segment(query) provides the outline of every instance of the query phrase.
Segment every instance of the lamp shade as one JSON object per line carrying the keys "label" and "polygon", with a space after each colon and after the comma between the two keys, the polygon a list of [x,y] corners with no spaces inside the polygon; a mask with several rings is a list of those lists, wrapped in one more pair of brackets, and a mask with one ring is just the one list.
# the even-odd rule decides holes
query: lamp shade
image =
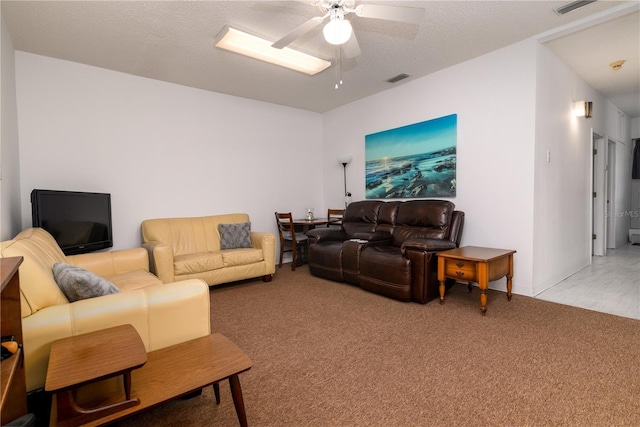
{"label": "lamp shade", "polygon": [[352,159],[352,157],[347,155],[346,156],[342,156],[338,158],[339,163],[345,165],[350,163]]}
{"label": "lamp shade", "polygon": [[324,26],[323,32],[325,39],[328,43],[335,45],[341,45],[347,42],[350,38],[352,34],[352,27],[349,21],[342,18],[333,18]]}

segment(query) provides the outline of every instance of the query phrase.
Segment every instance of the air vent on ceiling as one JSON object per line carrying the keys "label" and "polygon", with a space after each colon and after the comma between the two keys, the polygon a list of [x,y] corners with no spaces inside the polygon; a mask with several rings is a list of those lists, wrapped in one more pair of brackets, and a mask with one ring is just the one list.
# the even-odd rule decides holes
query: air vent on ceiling
{"label": "air vent on ceiling", "polygon": [[408,74],[402,73],[400,74],[399,74],[386,80],[387,82],[391,83],[395,83],[399,81],[407,78],[410,77]]}
{"label": "air vent on ceiling", "polygon": [[596,1],[597,0],[578,0],[566,4],[566,5],[562,6],[558,8],[554,9],[554,12],[559,15],[563,15],[567,13],[577,9],[585,6]]}

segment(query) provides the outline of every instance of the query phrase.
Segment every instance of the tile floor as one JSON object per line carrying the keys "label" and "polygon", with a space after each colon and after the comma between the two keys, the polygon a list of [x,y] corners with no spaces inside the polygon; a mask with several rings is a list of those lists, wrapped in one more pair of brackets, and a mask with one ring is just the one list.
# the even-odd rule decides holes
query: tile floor
{"label": "tile floor", "polygon": [[607,256],[601,257],[594,256],[591,264],[573,275],[537,295],[536,298],[559,303],[636,319],[640,319],[640,245],[633,245],[629,244],[619,249],[607,249]]}

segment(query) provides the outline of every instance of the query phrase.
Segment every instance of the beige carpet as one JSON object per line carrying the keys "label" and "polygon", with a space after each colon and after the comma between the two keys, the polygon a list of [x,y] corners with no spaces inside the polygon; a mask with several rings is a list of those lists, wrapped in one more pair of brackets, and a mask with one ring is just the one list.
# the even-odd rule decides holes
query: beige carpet
{"label": "beige carpet", "polygon": [[[443,307],[435,300],[426,305],[398,302],[351,286],[311,277],[306,266],[291,272],[288,264],[277,270],[273,282],[252,281],[211,289],[212,329],[229,337],[251,357],[254,368],[240,376],[250,426],[640,426],[640,321],[565,306],[517,295],[508,303],[505,293],[490,290],[487,317],[480,316],[478,288],[468,295],[465,285],[455,285],[448,293]],[[210,387],[199,396],[188,400],[178,400],[121,422],[119,426],[238,426],[228,384],[221,384],[222,403],[216,407]]]}

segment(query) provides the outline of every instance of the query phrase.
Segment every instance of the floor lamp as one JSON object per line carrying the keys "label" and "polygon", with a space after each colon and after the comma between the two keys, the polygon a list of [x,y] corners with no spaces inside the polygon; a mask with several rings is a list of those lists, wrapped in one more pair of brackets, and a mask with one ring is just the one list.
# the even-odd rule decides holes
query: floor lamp
{"label": "floor lamp", "polygon": [[338,159],[340,164],[342,164],[343,168],[344,180],[344,194],[345,208],[346,208],[351,198],[351,193],[347,191],[346,172],[346,167],[350,162],[352,160],[351,156],[343,156]]}

